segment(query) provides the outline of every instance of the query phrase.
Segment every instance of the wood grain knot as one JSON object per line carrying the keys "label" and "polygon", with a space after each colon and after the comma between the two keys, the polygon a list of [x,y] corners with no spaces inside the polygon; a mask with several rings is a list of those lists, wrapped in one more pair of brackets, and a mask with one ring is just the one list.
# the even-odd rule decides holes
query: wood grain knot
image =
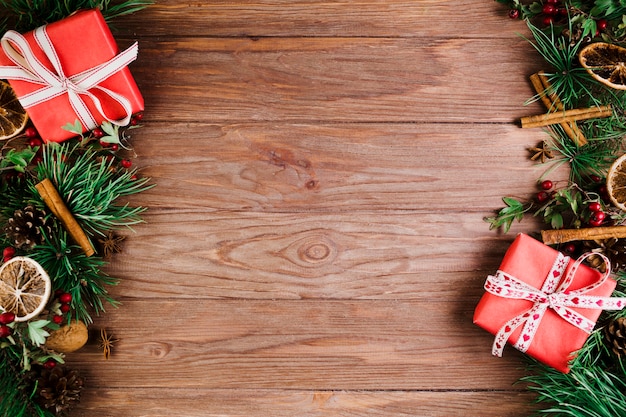
{"label": "wood grain knot", "polygon": [[298,245],[297,252],[299,264],[310,265],[318,265],[324,263],[331,263],[335,258],[337,254],[336,245],[328,238],[325,236],[315,235],[313,236],[308,236],[297,242]]}
{"label": "wood grain knot", "polygon": [[170,353],[171,349],[171,345],[165,343],[155,342],[151,342],[146,347],[148,351],[150,357],[158,359],[161,359],[165,357]]}

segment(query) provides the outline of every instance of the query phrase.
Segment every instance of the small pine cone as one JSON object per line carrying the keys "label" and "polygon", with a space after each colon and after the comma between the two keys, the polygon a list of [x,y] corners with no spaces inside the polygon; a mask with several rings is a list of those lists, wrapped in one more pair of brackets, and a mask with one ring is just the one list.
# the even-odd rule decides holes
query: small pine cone
{"label": "small pine cone", "polygon": [[6,226],[5,231],[12,245],[19,249],[31,250],[35,245],[43,243],[45,234],[51,233],[51,227],[45,216],[45,212],[30,205],[22,209],[16,210],[11,218],[9,218]]}
{"label": "small pine cone", "polygon": [[604,331],[608,346],[612,349],[615,354],[619,356],[626,354],[626,317],[622,317],[612,321],[606,326]]}
{"label": "small pine cone", "polygon": [[64,413],[80,401],[80,396],[83,385],[83,378],[75,371],[61,366],[57,366],[52,369],[42,369],[40,376],[36,378],[37,388],[37,394],[36,401],[43,407],[56,415]]}

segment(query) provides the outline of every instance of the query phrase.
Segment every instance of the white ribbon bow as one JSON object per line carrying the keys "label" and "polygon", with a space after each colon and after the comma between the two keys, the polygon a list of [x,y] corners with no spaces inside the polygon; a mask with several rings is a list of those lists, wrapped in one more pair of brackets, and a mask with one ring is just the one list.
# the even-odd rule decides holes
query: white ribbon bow
{"label": "white ribbon bow", "polygon": [[[83,99],[84,95],[91,100],[102,118],[114,124],[123,126],[128,124],[132,115],[132,107],[130,101],[121,95],[111,90],[100,86],[100,83],[121,70],[137,58],[138,48],[137,43],[133,44],[130,48],[101,64],[80,73],[69,76],[65,74],[55,49],[46,31],[46,27],[42,26],[34,30],[34,36],[37,43],[52,64],[53,70],[47,68],[38,60],[24,36],[14,31],[9,31],[0,39],[0,44],[4,52],[16,66],[0,66],[0,78],[4,79],[19,80],[41,85],[40,89],[18,98],[25,109],[29,108],[67,93],[71,105],[83,126],[89,130],[96,128],[98,123]],[[98,97],[89,91],[93,89],[99,90],[118,103],[124,109],[125,115],[122,119],[113,119],[106,114]]]}
{"label": "white ribbon bow", "polygon": [[[619,310],[626,307],[626,298],[593,296],[585,294],[603,285],[610,274],[610,262],[604,255],[588,253],[580,257],[574,264],[567,275],[559,285],[570,259],[559,252],[557,257],[540,290],[536,289],[504,271],[498,270],[495,276],[488,276],[484,287],[487,292],[505,298],[525,300],[533,302],[532,307],[508,321],[502,326],[496,335],[492,349],[492,354],[496,356],[502,356],[505,345],[512,333],[520,326],[524,326],[518,339],[513,346],[522,352],[526,352],[530,345],[539,326],[540,322],[549,307],[566,321],[587,333],[591,333],[596,323],[569,307],[608,310]],[[603,276],[597,281],[583,288],[570,291],[568,289],[572,282],[578,268],[584,260],[591,255],[597,255],[602,257],[606,264],[606,270]]]}

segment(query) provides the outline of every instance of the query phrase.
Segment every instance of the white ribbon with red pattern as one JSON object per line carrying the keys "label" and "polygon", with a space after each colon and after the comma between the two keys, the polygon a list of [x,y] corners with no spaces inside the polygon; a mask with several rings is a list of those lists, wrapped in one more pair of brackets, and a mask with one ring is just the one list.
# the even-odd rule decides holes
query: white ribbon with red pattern
{"label": "white ribbon with red pattern", "polygon": [[[133,44],[130,48],[101,64],[80,73],[69,76],[65,74],[53,44],[46,31],[46,27],[42,26],[34,31],[34,37],[37,43],[52,64],[53,70],[49,69],[42,64],[33,53],[31,47],[22,35],[14,31],[7,31],[0,41],[1,47],[5,53],[16,66],[0,66],[0,78],[26,81],[43,86],[39,89],[19,98],[20,102],[24,108],[28,108],[62,95],[67,94],[71,105],[83,126],[90,130],[98,126],[96,119],[87,106],[83,97],[88,97],[93,103],[102,118],[114,124],[121,125],[127,125],[132,115],[132,109],[130,101],[121,95],[111,90],[100,86],[100,83],[121,70],[137,58],[138,48],[137,43]],[[98,97],[91,93],[92,88],[102,92],[115,101],[124,109],[124,118],[114,120],[106,114]]]}
{"label": "white ribbon with red pattern", "polygon": [[[610,310],[619,310],[626,307],[626,298],[593,296],[586,293],[600,287],[610,275],[610,264],[605,255],[588,253],[578,258],[567,275],[563,277],[570,259],[559,252],[557,257],[540,290],[525,283],[504,271],[498,270],[495,276],[488,276],[484,287],[486,291],[497,296],[506,298],[533,301],[532,307],[505,323],[496,334],[492,350],[493,355],[501,356],[507,341],[513,332],[518,328],[523,325],[520,336],[513,346],[522,352],[526,352],[532,341],[545,312],[550,308],[566,321],[587,333],[591,333],[596,323],[569,307],[580,308]],[[601,256],[606,264],[606,271],[600,279],[591,285],[572,291],[568,290],[581,263],[591,255]]]}

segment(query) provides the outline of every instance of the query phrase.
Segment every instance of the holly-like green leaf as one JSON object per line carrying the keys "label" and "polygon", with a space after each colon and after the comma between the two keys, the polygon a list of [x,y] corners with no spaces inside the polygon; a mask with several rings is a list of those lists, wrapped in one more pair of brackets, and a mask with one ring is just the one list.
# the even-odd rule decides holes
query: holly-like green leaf
{"label": "holly-like green leaf", "polygon": [[113,124],[107,121],[104,121],[100,128],[104,131],[105,135],[99,139],[102,142],[112,144],[121,144],[120,139],[119,126]]}
{"label": "holly-like green leaf", "polygon": [[523,203],[511,197],[505,197],[501,200],[508,206],[501,209],[495,217],[487,217],[483,220],[490,223],[490,229],[502,227],[504,234],[509,231],[512,224],[515,220],[520,221],[523,219],[524,213],[529,209],[524,207]]}
{"label": "holly-like green leaf", "polygon": [[78,119],[76,119],[74,123],[67,123],[66,125],[62,126],[62,129],[66,130],[77,135],[78,135],[82,136],[83,130],[83,129],[82,125]]}
{"label": "holly-like green leaf", "polygon": [[43,328],[51,322],[47,320],[37,320],[35,321],[28,322],[28,335],[33,344],[34,344],[38,347],[44,344],[47,338],[50,334]]}
{"label": "holly-like green leaf", "polygon": [[10,149],[4,157],[0,161],[0,168],[10,168],[14,169],[19,172],[25,172],[26,167],[28,166],[36,154],[37,148],[25,148],[25,149],[18,151],[14,149]]}

